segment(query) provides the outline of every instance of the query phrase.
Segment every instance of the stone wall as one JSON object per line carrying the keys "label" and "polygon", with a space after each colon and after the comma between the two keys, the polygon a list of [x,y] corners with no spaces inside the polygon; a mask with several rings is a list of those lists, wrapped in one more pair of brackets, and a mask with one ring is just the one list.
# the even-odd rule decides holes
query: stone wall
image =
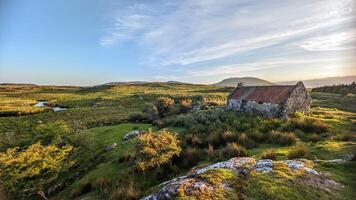
{"label": "stone wall", "polygon": [[311,98],[302,82],[298,82],[295,88],[291,93],[288,99],[284,102],[283,107],[282,117],[288,117],[292,115],[293,113],[297,112],[301,112],[308,113],[310,108],[311,102]]}
{"label": "stone wall", "polygon": [[248,101],[243,105],[242,100],[230,99],[228,101],[228,109],[232,110],[237,111],[252,113],[256,113],[261,115],[265,117],[279,117],[281,112],[280,108],[281,108],[279,104],[267,103],[260,103],[253,101]]}

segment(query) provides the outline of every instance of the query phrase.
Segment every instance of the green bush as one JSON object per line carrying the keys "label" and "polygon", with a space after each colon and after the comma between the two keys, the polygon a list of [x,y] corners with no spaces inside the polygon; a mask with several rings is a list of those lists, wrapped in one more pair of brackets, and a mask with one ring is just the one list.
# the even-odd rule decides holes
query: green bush
{"label": "green bush", "polygon": [[143,171],[151,168],[158,167],[162,164],[169,162],[173,156],[179,155],[181,151],[179,144],[180,143],[175,134],[170,133],[167,129],[163,129],[163,130],[156,133],[155,134],[150,128],[147,133],[142,135],[137,138],[138,140],[136,147],[136,155],[137,159],[136,163],[138,168]]}
{"label": "green bush", "polygon": [[144,113],[146,113],[147,120],[151,121],[151,122],[158,119],[159,118],[159,114],[156,106],[152,104],[146,104],[144,108]]}
{"label": "green bush", "polygon": [[129,121],[134,122],[141,122],[146,120],[147,118],[147,114],[146,114],[142,112],[133,112],[129,114],[128,119]]}
{"label": "green bush", "polygon": [[305,157],[307,155],[308,151],[307,147],[303,145],[297,145],[288,152],[288,159],[292,159],[301,158]]}
{"label": "green bush", "polygon": [[3,153],[0,153],[0,181],[9,193],[18,199],[27,199],[39,191],[43,191],[46,186],[59,178],[60,173],[66,171],[74,163],[68,160],[71,152],[72,152],[73,147],[68,145],[60,148],[54,145],[44,146],[39,143],[35,143],[24,150],[20,152],[19,148],[12,148]]}
{"label": "green bush", "polygon": [[266,150],[266,151],[262,153],[261,157],[264,159],[268,159],[275,160],[277,159],[277,154],[273,149],[270,149]]}

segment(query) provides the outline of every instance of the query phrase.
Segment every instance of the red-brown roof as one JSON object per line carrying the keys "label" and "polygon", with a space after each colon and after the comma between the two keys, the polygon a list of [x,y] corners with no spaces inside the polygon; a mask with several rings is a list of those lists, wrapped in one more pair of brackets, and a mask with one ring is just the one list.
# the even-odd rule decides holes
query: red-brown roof
{"label": "red-brown roof", "polygon": [[243,99],[249,101],[263,102],[270,103],[280,103],[284,101],[290,96],[290,92],[294,89],[295,85],[281,85],[279,86],[249,86],[238,88],[235,89],[235,90],[230,96],[231,99]]}

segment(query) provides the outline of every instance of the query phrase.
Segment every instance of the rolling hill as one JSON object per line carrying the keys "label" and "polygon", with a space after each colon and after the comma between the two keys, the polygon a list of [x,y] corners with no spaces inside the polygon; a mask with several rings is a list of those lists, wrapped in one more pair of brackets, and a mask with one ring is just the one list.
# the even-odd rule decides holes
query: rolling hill
{"label": "rolling hill", "polygon": [[237,87],[235,86],[239,83],[243,83],[246,86],[266,86],[275,85],[274,83],[261,79],[253,77],[235,77],[231,78],[225,79],[217,83],[213,84],[214,85],[228,87]]}
{"label": "rolling hill", "polygon": [[[356,81],[356,75],[352,76],[334,77],[329,77],[325,78],[317,79],[304,80],[303,82],[307,88],[313,88],[318,87],[331,85],[348,84],[353,83],[351,82]],[[289,85],[294,84],[299,81],[288,81],[286,82],[280,82],[277,84],[285,84]]]}

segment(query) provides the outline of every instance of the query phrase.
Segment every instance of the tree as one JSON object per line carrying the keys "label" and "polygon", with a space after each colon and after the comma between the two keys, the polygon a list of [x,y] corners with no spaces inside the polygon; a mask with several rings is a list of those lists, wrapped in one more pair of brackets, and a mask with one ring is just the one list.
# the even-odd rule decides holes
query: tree
{"label": "tree", "polygon": [[35,143],[27,148],[26,150],[20,151],[18,147],[14,148],[10,148],[5,152],[0,152],[0,179],[7,191],[18,199],[26,199],[38,192],[43,190],[45,186],[51,183],[58,178],[59,174],[73,164],[68,158],[68,157],[72,150],[72,146],[69,145],[59,148],[54,145],[44,146],[40,143]]}
{"label": "tree", "polygon": [[142,135],[138,137],[138,142],[136,146],[136,154],[138,159],[137,162],[137,166],[140,170],[144,171],[151,168],[158,167],[163,164],[169,162],[173,156],[180,154],[181,150],[179,145],[179,141],[176,135],[171,133],[167,129],[154,133],[150,128],[147,133]]}
{"label": "tree", "polygon": [[155,105],[158,111],[159,116],[162,117],[166,116],[171,110],[173,108],[174,104],[174,100],[170,98],[166,97],[161,97],[157,99]]}

